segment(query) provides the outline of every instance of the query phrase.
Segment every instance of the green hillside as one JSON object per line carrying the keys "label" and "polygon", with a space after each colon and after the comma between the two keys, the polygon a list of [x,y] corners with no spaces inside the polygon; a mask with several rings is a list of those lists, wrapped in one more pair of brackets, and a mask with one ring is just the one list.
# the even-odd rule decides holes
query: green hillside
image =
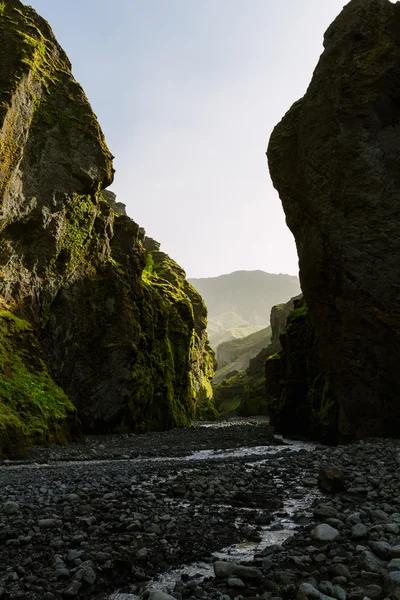
{"label": "green hillside", "polygon": [[213,380],[213,384],[218,384],[230,373],[234,371],[242,371],[248,367],[251,359],[255,357],[261,350],[269,345],[271,337],[271,327],[269,326],[246,337],[234,339],[220,344],[217,349],[217,359],[218,367]]}
{"label": "green hillside", "polygon": [[202,296],[208,308],[208,330],[211,346],[216,350],[221,343],[237,338],[242,338],[263,329],[269,324],[271,307],[275,305],[286,302],[288,298],[300,294],[300,286],[298,277],[284,274],[271,274],[259,270],[257,271],[238,271],[216,277],[193,279],[188,279]]}

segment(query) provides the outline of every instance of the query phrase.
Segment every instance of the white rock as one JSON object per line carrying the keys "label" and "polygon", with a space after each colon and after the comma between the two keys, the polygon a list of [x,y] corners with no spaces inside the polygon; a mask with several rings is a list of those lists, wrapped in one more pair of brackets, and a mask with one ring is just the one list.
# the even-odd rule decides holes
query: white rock
{"label": "white rock", "polygon": [[318,541],[327,542],[331,542],[337,539],[340,535],[339,531],[327,524],[320,524],[312,530],[311,535],[312,538]]}

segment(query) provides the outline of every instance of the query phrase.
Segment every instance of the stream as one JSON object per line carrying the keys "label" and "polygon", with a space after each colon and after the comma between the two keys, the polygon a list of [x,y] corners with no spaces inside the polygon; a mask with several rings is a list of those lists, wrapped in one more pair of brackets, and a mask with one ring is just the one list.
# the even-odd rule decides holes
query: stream
{"label": "stream", "polygon": [[[298,498],[289,497],[285,499],[283,507],[274,514],[275,518],[273,524],[260,527],[260,541],[248,541],[228,546],[215,551],[205,560],[182,565],[180,568],[167,571],[163,573],[158,577],[147,583],[146,588],[171,593],[177,581],[186,578],[201,580],[214,576],[213,564],[215,560],[243,563],[253,560],[255,556],[268,546],[280,545],[294,534],[299,525],[296,516],[300,514],[302,519],[312,517],[312,513],[308,510],[319,493],[314,490]],[[315,444],[308,442],[286,440],[281,436],[282,445],[245,447],[226,450],[200,450],[183,457],[170,457],[143,459],[141,461],[155,462],[159,461],[176,462],[206,461],[213,460],[222,462],[227,459],[248,457],[249,461],[246,466],[254,471],[259,466],[266,463],[272,457],[282,460],[288,451],[310,451],[315,448]],[[117,592],[109,596],[109,600],[138,600],[139,596],[135,594]],[[235,519],[235,525],[242,524],[246,519],[242,516]],[[233,506],[225,505],[219,508],[235,510]],[[275,477],[275,485],[283,485],[282,481]],[[248,512],[260,512],[259,509],[248,508]]]}

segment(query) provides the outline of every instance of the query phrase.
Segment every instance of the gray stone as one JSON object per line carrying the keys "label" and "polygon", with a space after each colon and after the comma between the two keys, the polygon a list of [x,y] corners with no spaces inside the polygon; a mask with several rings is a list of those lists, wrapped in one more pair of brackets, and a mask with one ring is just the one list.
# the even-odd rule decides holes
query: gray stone
{"label": "gray stone", "polygon": [[394,571],[385,576],[384,581],[384,589],[386,593],[390,593],[396,591],[400,589],[400,571]]}
{"label": "gray stone", "polygon": [[360,556],[358,562],[360,568],[366,571],[370,571],[374,573],[381,573],[386,564],[382,561],[373,553],[369,551],[363,551]]}
{"label": "gray stone", "polygon": [[383,589],[380,585],[376,584],[369,584],[365,586],[364,587],[364,592],[367,597],[368,597],[372,600],[380,600],[383,596]]}
{"label": "gray stone", "polygon": [[244,582],[240,579],[236,577],[237,578],[228,578],[228,586],[234,588],[245,588],[245,586]]}
{"label": "gray stone", "polygon": [[337,539],[340,535],[339,531],[327,524],[320,524],[311,531],[311,537],[315,540],[323,542],[331,542]]}
{"label": "gray stone", "polygon": [[63,592],[64,596],[68,598],[77,596],[81,587],[82,587],[82,583],[81,582],[77,580],[73,580],[67,587]]}
{"label": "gray stone", "polygon": [[234,574],[234,570],[235,566],[233,563],[231,563],[223,561],[215,561],[213,564],[214,573],[216,577],[221,578],[225,578],[230,576]]}
{"label": "gray stone", "polygon": [[368,535],[368,529],[365,525],[361,523],[356,523],[352,528],[351,534],[354,539],[359,539],[366,538]]}
{"label": "gray stone", "polygon": [[297,595],[297,600],[306,600],[310,599],[321,600],[331,600],[332,597],[328,596],[324,594],[318,590],[312,585],[308,583],[302,583],[299,587]]}
{"label": "gray stone", "polygon": [[172,596],[164,592],[157,590],[152,590],[149,595],[148,600],[174,600],[176,599]]}
{"label": "gray stone", "polygon": [[7,515],[8,516],[12,516],[18,514],[20,511],[20,507],[18,503],[12,501],[8,501],[3,504],[2,509],[3,514]]}
{"label": "gray stone", "polygon": [[391,546],[387,542],[382,540],[377,540],[379,541],[370,541],[369,545],[372,551],[380,558],[384,560],[390,560],[391,556],[392,556],[391,551]]}
{"label": "gray stone", "polygon": [[391,571],[400,571],[400,558],[395,558],[390,561],[388,565],[388,570]]}
{"label": "gray stone", "polygon": [[52,518],[48,518],[46,519],[40,519],[38,522],[40,529],[44,529],[44,530],[57,528],[58,527],[60,522],[56,519]]}

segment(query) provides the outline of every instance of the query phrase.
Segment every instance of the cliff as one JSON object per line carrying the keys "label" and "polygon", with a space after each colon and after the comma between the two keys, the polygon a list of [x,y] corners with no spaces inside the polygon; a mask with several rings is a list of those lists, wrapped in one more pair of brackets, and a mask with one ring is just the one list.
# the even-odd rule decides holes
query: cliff
{"label": "cliff", "polygon": [[[46,394],[48,404],[57,396],[63,408],[58,411],[57,428],[75,406],[84,432],[139,431],[189,425],[195,415],[212,410],[211,379],[215,360],[206,339],[206,311],[200,296],[185,280],[184,272],[164,255],[150,273],[153,250],[147,251],[144,231],[123,213],[123,207],[110,192],[102,192],[113,180],[112,158],[96,118],[82,89],[71,74],[71,65],[46,22],[18,0],[8,0],[0,9],[0,298],[13,321],[30,334],[26,349],[9,348],[28,371],[47,375],[59,392]],[[13,411],[16,420],[21,416],[18,407],[10,403],[10,394],[0,389],[1,410]],[[0,443],[7,449],[9,429],[0,412]],[[26,443],[45,441],[52,436],[31,436],[26,432]],[[8,376],[7,363],[2,359],[0,366],[2,376]],[[32,360],[31,345],[37,348],[37,359]],[[18,388],[15,376],[9,380],[9,386]],[[31,395],[27,393],[27,403],[31,405]],[[64,435],[71,433],[66,424]]]}
{"label": "cliff", "polygon": [[[400,352],[400,334],[399,291],[400,269],[399,256],[400,174],[398,168],[400,149],[398,138],[400,118],[399,88],[400,68],[400,5],[386,0],[352,0],[328,29],[324,39],[324,50],[304,98],[296,102],[273,131],[268,148],[268,161],[273,182],[280,195],[288,224],[295,237],[298,251],[301,284],[308,310],[307,318],[315,333],[315,351],[326,382],[319,389],[317,403],[322,407],[329,386],[329,405],[337,406],[336,432],[340,439],[347,440],[367,436],[398,436],[400,429],[400,381],[398,375]],[[314,375],[311,371],[307,380],[312,381]]]}
{"label": "cliff", "polygon": [[291,302],[281,327],[277,332],[280,340],[275,347],[275,353],[269,355],[265,364],[267,407],[271,425],[275,426],[278,432],[290,436],[305,436],[319,439],[326,443],[334,443],[338,441],[337,422],[338,412],[336,403],[331,392],[331,384],[329,376],[321,363],[315,337],[315,333],[305,301],[300,297]]}

